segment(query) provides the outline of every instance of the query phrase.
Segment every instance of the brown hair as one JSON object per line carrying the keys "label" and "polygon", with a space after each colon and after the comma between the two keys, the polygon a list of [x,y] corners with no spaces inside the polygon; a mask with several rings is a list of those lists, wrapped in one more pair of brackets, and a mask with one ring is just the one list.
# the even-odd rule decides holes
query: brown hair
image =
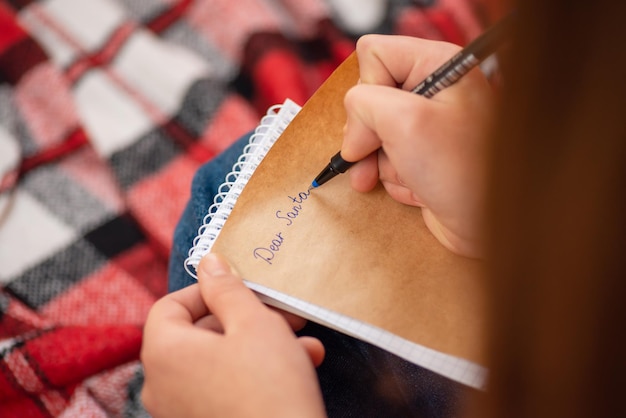
{"label": "brown hair", "polygon": [[626,416],[626,400],[622,400],[626,386],[626,118],[626,3],[612,0],[583,1],[569,0],[522,0],[517,11],[519,19],[514,45],[504,59],[506,69],[502,108],[493,135],[492,171],[490,188],[488,277],[491,294],[490,378],[487,394],[476,417],[607,417]]}

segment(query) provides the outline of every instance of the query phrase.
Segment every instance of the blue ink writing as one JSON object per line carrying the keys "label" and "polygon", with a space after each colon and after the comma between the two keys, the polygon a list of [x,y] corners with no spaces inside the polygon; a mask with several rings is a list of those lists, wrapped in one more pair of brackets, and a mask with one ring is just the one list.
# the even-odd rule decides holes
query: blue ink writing
{"label": "blue ink writing", "polygon": [[269,264],[272,264],[271,260],[273,260],[275,256],[275,253],[279,251],[284,239],[282,236],[282,232],[278,232],[275,236],[268,247],[258,247],[253,251],[254,257],[265,261]]}
{"label": "blue ink writing", "polygon": [[285,213],[281,210],[276,211],[275,216],[279,219],[284,219],[286,222],[286,226],[291,226],[302,210],[302,202],[306,200],[309,196],[311,192],[307,191],[308,192],[300,192],[297,197],[287,196],[294,204],[290,210]]}
{"label": "blue ink writing", "polygon": [[[289,210],[279,210],[275,212],[276,219],[281,219],[285,224],[285,226],[291,226],[302,211],[303,209],[303,202],[307,200],[311,193],[310,189],[309,191],[299,193],[296,197],[291,196],[287,196],[293,205]],[[255,258],[266,262],[271,265],[285,239],[282,232],[278,232],[272,238],[269,243],[269,244],[263,247],[258,247],[253,250],[253,254]]]}

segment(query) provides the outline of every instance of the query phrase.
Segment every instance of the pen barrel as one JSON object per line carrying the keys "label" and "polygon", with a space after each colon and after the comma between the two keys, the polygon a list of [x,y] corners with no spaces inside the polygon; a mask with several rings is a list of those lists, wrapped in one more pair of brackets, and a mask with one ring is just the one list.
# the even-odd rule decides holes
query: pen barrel
{"label": "pen barrel", "polygon": [[354,162],[350,162],[346,161],[341,157],[340,152],[337,152],[331,159],[329,166],[332,170],[338,173],[345,173],[353,164],[354,166]]}
{"label": "pen barrel", "polygon": [[464,75],[479,64],[480,60],[472,54],[465,56],[461,54],[456,55],[435,72],[414,88],[411,92],[423,96],[427,98],[431,98],[440,91],[450,86],[456,82]]}
{"label": "pen barrel", "polygon": [[346,161],[341,157],[340,152],[337,152],[331,159],[329,163],[323,171],[316,177],[312,183],[313,187],[318,187],[325,183],[339,174],[343,173],[356,163]]}
{"label": "pen barrel", "polygon": [[515,11],[501,20],[459,52],[435,71],[423,81],[410,91],[427,98],[431,98],[440,91],[450,86],[456,82],[464,75],[479,64],[483,60],[494,53],[503,42],[509,38],[515,18]]}

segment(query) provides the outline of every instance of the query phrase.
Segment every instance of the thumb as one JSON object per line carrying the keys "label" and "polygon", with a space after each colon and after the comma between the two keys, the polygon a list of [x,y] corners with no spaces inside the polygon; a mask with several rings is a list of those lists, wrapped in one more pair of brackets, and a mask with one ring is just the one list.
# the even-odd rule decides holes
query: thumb
{"label": "thumb", "polygon": [[262,303],[250,289],[246,287],[241,278],[223,257],[213,253],[209,253],[201,261],[198,267],[198,280],[202,297],[209,310],[219,320],[225,331],[251,317],[256,317],[260,310],[266,309]]}

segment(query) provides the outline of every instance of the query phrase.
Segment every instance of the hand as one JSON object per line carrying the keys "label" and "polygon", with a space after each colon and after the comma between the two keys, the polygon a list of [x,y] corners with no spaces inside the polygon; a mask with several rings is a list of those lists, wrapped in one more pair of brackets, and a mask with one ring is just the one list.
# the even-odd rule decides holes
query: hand
{"label": "hand", "polygon": [[360,161],[350,169],[351,182],[354,189],[365,192],[371,190],[379,180],[394,199],[402,203],[421,207],[425,223],[438,240],[453,252],[470,257],[480,257],[482,253],[482,213],[485,196],[486,136],[493,110],[493,96],[489,84],[479,69],[474,69],[455,84],[429,99],[407,92],[460,50],[458,46],[446,43],[399,36],[366,35],[357,42],[357,54],[360,67],[360,83],[349,91],[345,98],[347,120],[341,154],[346,161]]}
{"label": "hand", "polygon": [[145,327],[141,357],[146,375],[141,397],[147,410],[155,417],[185,416],[190,417],[224,416],[235,417],[280,417],[285,416],[322,417],[325,413],[314,367],[321,363],[325,350],[317,339],[307,337],[297,338],[281,315],[262,304],[225,262],[215,255],[210,254],[201,261],[198,270],[198,283],[166,296],[155,303],[150,312]]}

